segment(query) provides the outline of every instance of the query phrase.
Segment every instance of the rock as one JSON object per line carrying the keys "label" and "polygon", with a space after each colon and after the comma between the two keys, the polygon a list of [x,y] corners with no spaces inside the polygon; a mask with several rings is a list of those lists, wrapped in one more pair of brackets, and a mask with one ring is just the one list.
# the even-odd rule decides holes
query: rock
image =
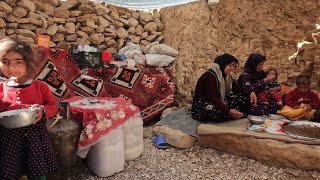
{"label": "rock", "polygon": [[13,11],[11,6],[6,3],[7,2],[1,1],[0,4],[0,11],[1,11],[7,14],[11,13]]}
{"label": "rock", "polygon": [[56,23],[61,24],[65,24],[66,20],[67,19],[61,18],[53,17],[53,22]]}
{"label": "rock", "polygon": [[128,26],[131,27],[136,27],[139,23],[137,19],[136,21],[136,19],[131,17],[131,18],[128,19]]}
{"label": "rock", "polygon": [[44,9],[45,14],[50,15],[48,16],[53,16],[55,12],[54,7],[48,4],[44,4],[44,7],[45,11]]}
{"label": "rock", "polygon": [[26,16],[28,12],[24,8],[17,6],[13,8],[11,15],[12,15],[18,18],[22,18]]}
{"label": "rock", "polygon": [[18,34],[22,35],[22,36],[31,38],[35,39],[36,38],[36,34],[30,30],[26,29],[17,29],[15,32]]}
{"label": "rock", "polygon": [[26,23],[30,23],[30,20],[32,19],[28,18],[16,18],[16,22],[21,24]]}
{"label": "rock", "polygon": [[110,22],[106,19],[101,16],[99,16],[98,19],[98,24],[104,26],[105,28],[110,26]]}
{"label": "rock", "polygon": [[36,9],[35,3],[31,1],[27,0],[22,0],[18,2],[18,5],[23,8],[30,12],[34,12]]}
{"label": "rock", "polygon": [[95,44],[102,44],[100,43],[104,42],[105,38],[104,40],[104,35],[102,34],[91,34],[89,37],[89,41],[93,42]]}
{"label": "rock", "polygon": [[143,25],[153,20],[152,16],[151,15],[151,14],[143,12],[140,12],[139,20]]}
{"label": "rock", "polygon": [[19,26],[17,27],[24,29],[26,29],[32,31],[36,30],[36,26],[35,26],[31,24],[19,24]]}
{"label": "rock", "polygon": [[0,11],[0,18],[4,18],[4,20],[7,16],[6,13]]}
{"label": "rock", "polygon": [[69,42],[73,42],[77,41],[77,35],[76,34],[73,34],[65,36],[65,40]]}
{"label": "rock", "polygon": [[0,28],[6,27],[6,25],[5,21],[1,18],[0,19]]}
{"label": "rock", "polygon": [[47,34],[52,36],[55,35],[58,30],[58,28],[57,24],[53,23],[55,24],[50,25],[47,30]]}
{"label": "rock", "polygon": [[97,4],[94,8],[97,14],[99,15],[108,14],[110,11],[111,10],[107,8],[107,7],[100,4]]}
{"label": "rock", "polygon": [[144,25],[144,30],[149,33],[153,31],[156,31],[157,29],[157,24],[154,22],[150,22]]}
{"label": "rock", "polygon": [[82,31],[77,31],[76,34],[77,32],[77,36],[83,38],[87,39],[89,37],[88,34]]}
{"label": "rock", "polygon": [[43,3],[46,3],[50,5],[55,7],[59,5],[59,0],[42,0]]}
{"label": "rock", "polygon": [[118,38],[123,39],[127,37],[128,37],[129,33],[123,28],[120,28],[116,30],[116,34]]}
{"label": "rock", "polygon": [[87,27],[91,27],[95,29],[96,28],[98,28],[98,26],[96,25],[94,20],[92,19],[88,19],[85,24],[86,24]]}
{"label": "rock", "polygon": [[311,170],[320,170],[320,156],[317,155],[320,153],[320,146],[301,144],[297,143],[293,144],[282,142],[275,140],[265,139],[261,139],[234,134],[215,134],[213,133],[209,135],[207,134],[199,134],[199,141],[201,145],[209,146],[222,151],[234,154],[251,158],[269,165],[292,168],[294,169]]}
{"label": "rock", "polygon": [[61,33],[57,33],[53,36],[52,36],[51,40],[54,42],[58,43],[59,42],[63,42],[65,37],[65,35]]}
{"label": "rock", "polygon": [[182,148],[189,148],[193,146],[196,143],[197,139],[189,135],[185,134],[179,130],[173,129],[166,126],[156,126],[153,128],[154,134],[158,135],[161,134],[164,136],[166,142],[175,147]]}
{"label": "rock", "polygon": [[66,34],[71,34],[75,33],[75,24],[70,22],[66,23],[64,27],[66,32],[68,33]]}
{"label": "rock", "polygon": [[54,14],[55,17],[62,18],[66,19],[70,17],[70,11],[64,8],[60,7],[59,7],[55,9]]}
{"label": "rock", "polygon": [[45,23],[45,22],[40,19],[30,18],[30,23],[36,26],[40,27],[46,24]]}
{"label": "rock", "polygon": [[61,25],[58,25],[58,31],[56,32],[61,33],[65,34],[66,30],[63,25],[59,24]]}

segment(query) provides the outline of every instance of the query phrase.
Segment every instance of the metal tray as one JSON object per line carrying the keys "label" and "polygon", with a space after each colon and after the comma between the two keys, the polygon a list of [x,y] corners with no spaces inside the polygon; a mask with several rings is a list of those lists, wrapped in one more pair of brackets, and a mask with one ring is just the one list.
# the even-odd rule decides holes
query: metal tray
{"label": "metal tray", "polygon": [[[294,121],[296,122],[292,122],[284,124],[283,126],[315,126],[320,128],[320,123],[313,122],[307,121]],[[285,129],[282,129],[288,136],[293,138],[298,139],[309,141],[315,141],[320,142],[320,139],[316,138],[312,138],[308,137],[295,134],[293,134],[284,130]]]}

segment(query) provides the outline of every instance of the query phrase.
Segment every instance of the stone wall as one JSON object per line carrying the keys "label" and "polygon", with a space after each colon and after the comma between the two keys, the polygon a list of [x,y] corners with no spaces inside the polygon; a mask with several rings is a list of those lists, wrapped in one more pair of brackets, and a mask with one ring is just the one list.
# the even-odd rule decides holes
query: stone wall
{"label": "stone wall", "polygon": [[109,5],[91,2],[87,0],[70,0],[63,2],[56,0],[5,0],[0,2],[0,35],[25,36],[31,43],[35,41],[36,34],[46,34],[51,36],[52,41],[49,46],[53,47],[66,48],[73,44],[85,44],[94,43],[114,54],[124,45],[124,38],[129,37],[135,43],[145,46],[152,41],[158,41],[168,45],[179,51],[179,55],[171,66],[176,86],[176,99],[184,105],[190,103],[196,81],[203,72],[210,67],[213,58],[220,54],[227,52],[237,57],[240,61],[240,66],[235,75],[239,75],[242,70],[243,65],[250,53],[258,52],[267,56],[266,68],[271,66],[278,68],[280,75],[278,80],[293,85],[296,76],[301,73],[306,73],[312,75],[312,88],[319,89],[320,81],[320,72],[316,72],[320,65],[319,39],[320,35],[319,25],[320,21],[319,14],[320,0],[273,0],[269,1],[251,0],[238,1],[234,0],[222,0],[210,5],[204,0],[174,7],[166,8],[152,14],[143,12],[129,10]]}
{"label": "stone wall", "polygon": [[164,27],[160,21],[160,15],[157,11],[152,14],[141,11],[135,11],[89,0],[70,0],[66,1],[52,0],[4,0],[0,2],[0,37],[5,35],[10,36],[15,36],[24,37],[29,43],[35,43],[37,34],[49,35],[51,38],[50,47],[57,47],[66,49],[72,45],[84,44],[88,44],[92,43],[97,44],[100,48],[109,50],[113,54],[123,47],[126,38],[130,38],[132,42],[144,46],[155,41],[161,42],[164,38],[161,31]]}
{"label": "stone wall", "polygon": [[[316,0],[286,0],[274,1],[246,0],[242,1],[234,0],[220,0],[220,2],[215,4],[210,5],[205,1],[201,1],[187,4],[182,6],[167,8],[160,10],[161,17],[164,27],[164,43],[180,51],[179,55],[171,68],[172,68],[176,84],[176,97],[181,104],[191,103],[192,94],[196,81],[203,72],[210,67],[212,61],[216,56],[226,52],[235,55],[240,61],[240,67],[235,74],[239,75],[247,58],[250,53],[257,52],[264,54],[267,58],[266,68],[272,66],[277,68],[280,74],[278,81],[293,85],[295,77],[301,73],[308,73],[312,75],[313,84],[313,88],[318,89],[320,73],[316,70],[319,70],[320,58],[319,46],[320,34],[319,25],[315,24],[320,24],[319,11],[320,1]],[[302,46],[298,48],[298,43]]]}

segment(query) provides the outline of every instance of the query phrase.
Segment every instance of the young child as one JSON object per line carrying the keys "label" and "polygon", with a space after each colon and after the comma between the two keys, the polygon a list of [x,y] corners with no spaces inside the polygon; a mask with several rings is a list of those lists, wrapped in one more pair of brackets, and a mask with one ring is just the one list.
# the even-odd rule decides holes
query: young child
{"label": "young child", "polygon": [[311,120],[319,122],[320,120],[319,116],[320,114],[319,107],[320,109],[320,100],[317,94],[313,92],[310,88],[311,82],[310,77],[306,75],[299,75],[296,79],[296,85],[297,87],[291,91],[286,95],[285,102],[286,106],[284,108],[277,112],[277,114],[282,115],[287,118],[289,118],[293,120],[297,120],[301,118],[306,119],[311,119]]}
{"label": "young child", "polygon": [[34,71],[32,64],[34,59],[31,47],[26,43],[14,38],[5,37],[0,40],[0,64],[1,76],[10,80],[0,81],[0,112],[24,108],[30,108],[36,112],[36,118],[34,124],[25,127],[13,129],[6,129],[0,125],[0,179],[6,180],[13,179],[15,180],[26,174],[29,179],[46,179],[46,174],[56,169],[56,160],[49,139],[48,133],[46,127],[45,119],[53,117],[58,111],[58,106],[48,86],[40,80],[31,80],[29,77],[30,72]]}
{"label": "young child", "polygon": [[276,101],[279,106],[281,107],[283,106],[282,99],[281,95],[278,93],[280,90],[280,85],[277,81],[278,76],[278,72],[273,68],[271,68],[267,70],[267,76],[271,76],[275,77],[274,80],[268,83],[265,91],[262,91],[258,93],[258,99],[262,101],[263,104],[268,105],[269,105],[269,101],[272,100]]}

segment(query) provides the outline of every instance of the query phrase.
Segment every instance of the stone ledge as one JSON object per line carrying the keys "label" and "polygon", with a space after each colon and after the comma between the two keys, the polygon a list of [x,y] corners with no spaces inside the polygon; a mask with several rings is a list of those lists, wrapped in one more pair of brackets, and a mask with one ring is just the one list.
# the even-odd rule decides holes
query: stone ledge
{"label": "stone ledge", "polygon": [[320,145],[313,145],[298,143],[294,143],[282,142],[277,140],[267,139],[262,139],[254,137],[240,135],[234,134],[213,133],[211,134],[199,134],[199,143],[202,145],[207,146],[236,155],[248,157],[269,165],[281,167],[285,167],[298,169],[305,170],[315,170],[320,171]]}

